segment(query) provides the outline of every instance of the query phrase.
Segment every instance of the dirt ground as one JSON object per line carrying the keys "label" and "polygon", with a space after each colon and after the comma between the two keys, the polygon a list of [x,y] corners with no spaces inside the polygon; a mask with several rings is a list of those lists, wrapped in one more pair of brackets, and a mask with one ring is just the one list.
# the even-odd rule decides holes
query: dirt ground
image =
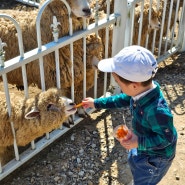
{"label": "dirt ground", "polygon": [[156,77],[159,81],[162,86],[163,91],[173,112],[174,118],[174,123],[178,132],[178,140],[176,156],[170,169],[167,174],[164,178],[159,184],[162,185],[181,185],[185,184],[185,178],[184,174],[185,168],[185,118],[185,66],[185,54],[182,54],[177,57],[171,58],[164,63],[162,64],[163,68],[160,68],[160,69],[157,76]]}
{"label": "dirt ground", "polygon": [[[124,115],[127,123],[129,126],[131,120],[129,110],[125,109],[126,110],[98,110],[94,112],[70,131],[37,155],[13,173],[1,181],[0,184],[5,185],[27,185],[31,184],[38,185],[42,184],[51,185],[59,184],[63,185],[68,184],[81,185],[108,185],[128,185],[132,178],[127,162],[127,153],[112,136],[112,129],[123,121],[122,112]],[[155,80],[159,82],[166,98],[172,110],[174,117],[174,123],[178,133],[178,140],[176,156],[170,169],[159,185],[184,185],[185,181],[184,170],[185,172],[185,91],[185,53],[175,55],[164,62],[160,63],[160,67],[156,76]],[[60,174],[61,172],[68,181],[62,182]],[[82,175],[84,174],[83,178],[79,176],[75,177],[77,172]],[[76,167],[74,163],[77,157],[79,165],[78,163]],[[91,177],[88,172],[89,171],[95,174]],[[13,86],[11,90],[17,90]],[[90,152],[88,147],[91,147]],[[87,181],[88,177],[91,179]]]}

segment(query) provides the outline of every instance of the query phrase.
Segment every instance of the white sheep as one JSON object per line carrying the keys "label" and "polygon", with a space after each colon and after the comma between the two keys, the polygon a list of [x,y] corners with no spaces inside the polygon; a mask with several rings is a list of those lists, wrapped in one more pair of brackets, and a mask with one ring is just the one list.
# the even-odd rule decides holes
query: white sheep
{"label": "white sheep", "polygon": [[[53,16],[56,16],[58,22],[60,22],[59,31],[59,37],[66,36],[64,35],[69,35],[69,25],[68,18],[69,16],[65,4],[60,0],[54,0],[47,6],[43,14],[41,19],[41,23],[42,43],[45,44],[53,40],[52,30],[51,25],[53,22]],[[38,13],[38,9],[28,11],[24,11],[8,9],[6,10],[0,10],[0,14],[1,13],[7,14],[11,16],[19,23],[23,33],[23,38],[24,52],[29,51],[37,47],[36,26],[36,18]],[[18,45],[17,38],[17,33],[15,27],[12,22],[6,19],[0,19],[0,37],[3,41],[7,43],[8,48],[5,48],[6,54],[6,60],[7,60],[19,55]],[[92,14],[87,0],[68,0],[67,2],[70,4],[72,11],[76,16],[72,15],[73,19],[73,31],[78,30],[83,28],[82,20],[78,17],[88,17]],[[12,39],[8,39],[10,35]],[[41,4],[45,2],[42,0]]]}
{"label": "white sheep", "polygon": [[[64,4],[59,0],[55,0],[48,5],[43,13],[41,20],[41,25],[42,43],[45,44],[53,40],[53,37],[51,28],[51,24],[53,20],[53,15],[57,16],[57,21],[61,23],[59,27],[59,37],[69,34],[68,12]],[[27,51],[37,47],[36,34],[35,21],[37,16],[38,10],[31,11],[31,17],[29,12],[13,10],[1,10],[0,12],[10,15],[16,19],[19,23],[22,29],[24,50]],[[87,86],[87,90],[92,87],[94,82],[93,78],[94,70],[92,62],[94,57],[98,59],[102,59],[102,46],[101,39],[94,34],[90,34],[92,35],[87,36],[87,77],[88,81]],[[79,98],[75,98],[75,102],[78,103],[82,100],[83,93],[83,89],[81,85],[83,80],[84,73],[83,72],[83,45],[82,39],[74,42],[74,73],[75,92]],[[0,38],[8,45],[5,49],[6,53],[5,54],[6,60],[14,57],[18,55],[18,45],[16,35],[16,31],[14,25],[10,21],[4,20],[0,20]],[[69,45],[59,49],[59,57],[62,87],[64,89],[68,92],[70,91],[71,83],[71,67],[70,50]],[[44,69],[45,75],[46,89],[47,89],[56,85],[56,69],[54,57],[54,52],[44,57]],[[41,89],[40,72],[38,62],[34,61],[26,65],[28,81],[29,85],[33,83],[37,85]],[[84,8],[79,10],[80,4],[85,1],[75,0],[68,0],[68,1],[72,8],[72,10],[75,15],[88,17],[90,15],[89,8],[84,6]],[[22,76],[19,68],[15,70],[7,73],[8,83],[12,84],[16,84],[18,86],[22,86],[23,84]],[[83,28],[82,19],[75,16],[73,18],[73,27],[75,31]],[[88,75],[91,75],[91,78],[88,78]]]}
{"label": "white sheep", "polygon": [[[6,151],[7,147],[13,146],[14,140],[10,122],[14,122],[13,123],[15,130],[16,141],[18,146],[25,146],[33,140],[43,135],[44,133],[49,132],[60,127],[62,124],[68,117],[76,112],[76,108],[74,108],[74,103],[69,99],[63,96],[63,92],[60,90],[55,88],[51,88],[46,91],[41,92],[34,96],[26,99],[14,93],[10,93],[11,109],[11,115],[9,116],[8,114],[6,100],[3,92],[0,93],[0,139],[1,137],[0,144],[0,154],[2,154],[0,157],[2,158],[5,150]],[[0,161],[4,161],[3,159]]]}

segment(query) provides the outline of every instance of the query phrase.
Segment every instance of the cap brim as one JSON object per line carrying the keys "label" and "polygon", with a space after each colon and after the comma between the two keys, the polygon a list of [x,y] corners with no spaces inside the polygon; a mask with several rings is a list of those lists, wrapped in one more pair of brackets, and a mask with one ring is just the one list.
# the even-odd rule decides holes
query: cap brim
{"label": "cap brim", "polygon": [[115,69],[114,64],[113,58],[109,58],[101,60],[98,64],[98,69],[103,72],[114,72],[114,67]]}

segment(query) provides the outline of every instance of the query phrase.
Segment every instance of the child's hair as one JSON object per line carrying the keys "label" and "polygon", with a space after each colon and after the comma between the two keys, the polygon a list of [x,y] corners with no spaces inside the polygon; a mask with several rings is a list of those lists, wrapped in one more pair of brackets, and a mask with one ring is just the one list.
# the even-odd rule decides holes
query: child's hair
{"label": "child's hair", "polygon": [[[118,75],[119,74],[114,73],[119,79],[120,81],[126,84],[128,84],[133,83],[133,82],[123,78]],[[153,79],[153,78],[152,76],[149,80],[142,82],[140,82],[143,87],[145,87],[151,84]]]}

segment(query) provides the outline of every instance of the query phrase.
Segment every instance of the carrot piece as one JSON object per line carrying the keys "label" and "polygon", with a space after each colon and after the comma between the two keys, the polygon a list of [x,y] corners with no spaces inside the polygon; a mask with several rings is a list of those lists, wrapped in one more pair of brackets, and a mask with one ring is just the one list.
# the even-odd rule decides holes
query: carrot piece
{"label": "carrot piece", "polygon": [[79,107],[83,106],[83,103],[78,103],[80,104],[75,105],[75,108],[79,108]]}

